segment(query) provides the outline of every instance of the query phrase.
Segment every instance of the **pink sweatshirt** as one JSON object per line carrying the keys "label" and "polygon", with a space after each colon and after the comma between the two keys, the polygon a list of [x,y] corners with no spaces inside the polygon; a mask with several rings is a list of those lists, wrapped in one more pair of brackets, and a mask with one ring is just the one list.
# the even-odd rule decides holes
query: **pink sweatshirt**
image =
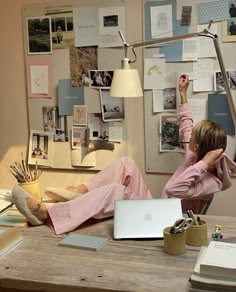
{"label": "pink sweatshirt", "polygon": [[[162,198],[182,198],[182,209],[184,214],[188,209],[192,209],[194,213],[201,213],[206,203],[214,194],[214,193],[228,189],[231,185],[231,180],[230,175],[231,171],[236,171],[236,165],[227,155],[223,154],[222,157],[216,166],[216,173],[213,173],[207,170],[207,166],[204,161],[200,161],[192,165],[193,152],[189,149],[189,145],[186,144],[185,160],[176,171],[167,183],[161,195]],[[187,142],[190,140],[192,130],[192,116],[187,103],[180,106],[180,110],[178,115],[180,130],[179,128],[181,140]]]}

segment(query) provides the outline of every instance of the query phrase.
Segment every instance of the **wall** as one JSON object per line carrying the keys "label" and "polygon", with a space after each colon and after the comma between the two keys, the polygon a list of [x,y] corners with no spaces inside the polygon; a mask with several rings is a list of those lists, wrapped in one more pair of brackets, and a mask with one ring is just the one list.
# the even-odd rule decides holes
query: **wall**
{"label": "wall", "polygon": [[[45,1],[25,0],[9,1],[5,0],[0,2],[0,16],[1,37],[0,58],[1,70],[0,87],[1,91],[0,96],[0,119],[1,129],[0,152],[0,188],[11,188],[15,185],[15,180],[6,167],[13,163],[21,158],[21,151],[26,156],[28,141],[28,126],[24,62],[23,39],[22,8],[24,5],[36,3],[58,4],[58,1]],[[152,192],[158,197],[164,185],[170,176],[161,174],[145,174],[144,145],[144,118],[143,98],[127,101],[128,116],[129,154],[134,158],[144,175]],[[48,170],[43,173],[40,180],[42,191],[48,186],[63,186],[81,184],[94,174],[90,172],[74,171],[64,171]],[[142,9],[143,5],[142,0],[127,0],[127,34],[127,41],[130,43],[142,40],[143,20]],[[236,200],[235,196],[236,178],[233,178],[231,189],[216,195],[213,203],[209,210],[209,214],[236,216]],[[138,62],[134,65],[139,69],[141,79],[142,77],[142,49],[137,49]],[[186,5],[187,0],[180,3]]]}

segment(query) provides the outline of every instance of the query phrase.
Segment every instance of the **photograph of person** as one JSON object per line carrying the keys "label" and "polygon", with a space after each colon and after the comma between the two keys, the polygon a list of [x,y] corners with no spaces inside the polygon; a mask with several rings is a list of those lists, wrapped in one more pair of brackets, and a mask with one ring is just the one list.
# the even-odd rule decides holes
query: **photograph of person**
{"label": "photograph of person", "polygon": [[228,34],[231,35],[236,35],[236,17],[234,18],[233,18],[230,20],[228,20]]}
{"label": "photograph of person", "polygon": [[100,70],[89,70],[89,77],[92,81],[92,83],[90,86],[90,87],[101,88],[110,88],[113,76],[114,71],[112,70],[108,71]]}
{"label": "photograph of person", "polygon": [[73,7],[70,5],[64,5],[60,6],[53,6],[45,7],[44,11],[46,16],[50,16],[51,18],[52,41],[52,46],[53,50],[58,49],[64,49],[69,48],[74,45],[74,34],[73,13]]}
{"label": "photograph of person", "polygon": [[236,1],[229,1],[229,14],[231,18],[234,17],[236,17]]}
{"label": "photograph of person", "polygon": [[51,28],[51,18],[49,17],[39,17],[37,18],[27,18],[27,30],[28,50],[28,54],[47,54],[52,53],[52,49]]}
{"label": "photograph of person", "polygon": [[223,42],[235,42],[236,40],[236,17],[232,17],[228,19],[224,21],[223,22]]}

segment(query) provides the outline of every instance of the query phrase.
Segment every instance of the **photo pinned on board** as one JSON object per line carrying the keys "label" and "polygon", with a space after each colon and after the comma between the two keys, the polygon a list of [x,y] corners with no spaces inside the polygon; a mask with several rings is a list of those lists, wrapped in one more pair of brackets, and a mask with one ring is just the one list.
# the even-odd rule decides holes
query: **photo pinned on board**
{"label": "photo pinned on board", "polygon": [[92,81],[92,83],[90,86],[90,87],[97,88],[110,88],[112,82],[114,71],[112,70],[89,70],[89,77]]}
{"label": "photo pinned on board", "polygon": [[177,117],[177,115],[161,115],[160,118],[160,152],[183,152],[184,150],[183,146],[179,140],[179,127]]}
{"label": "photo pinned on board", "polygon": [[87,126],[87,106],[85,105],[74,105],[74,125],[79,126]]}
{"label": "photo pinned on board", "polygon": [[111,97],[109,94],[109,90],[106,90],[100,89],[100,96],[101,104],[102,118],[103,122],[117,121],[121,121],[124,120],[125,116],[124,102],[124,98],[120,97]]}
{"label": "photo pinned on board", "polygon": [[74,41],[73,20],[73,7],[70,5],[65,5],[61,6],[55,6],[45,7],[44,12],[45,10],[45,15],[47,15],[51,17],[51,29],[52,33],[51,39],[52,37],[52,46],[53,50],[56,49],[64,49],[69,48],[74,45]]}
{"label": "photo pinned on board", "polygon": [[51,27],[51,18],[49,17],[28,17],[30,18],[26,18],[27,27],[28,55],[37,54],[51,54],[52,52],[52,48]]}

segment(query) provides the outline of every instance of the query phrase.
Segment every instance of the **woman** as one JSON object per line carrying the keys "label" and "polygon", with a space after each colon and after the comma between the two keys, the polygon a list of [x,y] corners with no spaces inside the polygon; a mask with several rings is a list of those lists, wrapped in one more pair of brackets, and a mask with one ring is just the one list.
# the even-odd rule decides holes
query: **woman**
{"label": "woman", "polygon": [[[45,223],[51,226],[57,235],[74,230],[85,221],[92,217],[99,219],[112,216],[114,211],[114,201],[120,199],[151,199],[152,197],[147,185],[134,161],[131,158],[125,157],[114,162],[109,166],[101,171],[83,185],[68,189],[48,188],[46,194],[58,201],[67,201],[53,204],[39,204],[24,191],[20,186],[16,185],[13,190],[13,199],[16,206],[32,225],[37,225]],[[200,213],[208,200],[212,197],[214,193],[227,189],[231,186],[230,173],[232,170],[236,171],[236,164],[223,153],[226,147],[226,143],[227,137],[222,127],[213,121],[205,120],[201,122],[192,129],[192,120],[190,111],[187,102],[187,91],[189,84],[188,76],[184,74],[180,76],[179,85],[181,104],[178,116],[180,125],[180,137],[184,143],[186,152],[184,161],[167,183],[161,195],[162,198],[181,198],[183,214],[188,209],[192,209],[194,213]]]}

